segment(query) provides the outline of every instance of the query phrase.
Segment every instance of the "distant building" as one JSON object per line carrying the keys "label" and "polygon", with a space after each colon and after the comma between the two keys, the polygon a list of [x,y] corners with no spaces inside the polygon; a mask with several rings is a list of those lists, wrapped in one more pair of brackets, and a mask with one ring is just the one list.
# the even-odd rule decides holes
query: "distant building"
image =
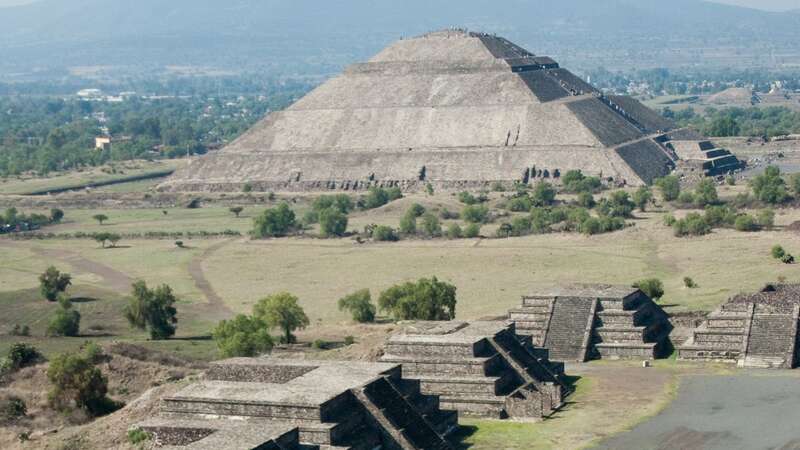
{"label": "distant building", "polygon": [[77,92],[77,96],[83,99],[97,99],[101,98],[103,94],[100,89],[84,89]]}
{"label": "distant building", "polygon": [[95,149],[100,150],[109,150],[112,148],[112,144],[117,143],[130,141],[133,138],[130,136],[125,136],[113,137],[109,135],[105,135],[103,136],[97,136],[95,139]]}

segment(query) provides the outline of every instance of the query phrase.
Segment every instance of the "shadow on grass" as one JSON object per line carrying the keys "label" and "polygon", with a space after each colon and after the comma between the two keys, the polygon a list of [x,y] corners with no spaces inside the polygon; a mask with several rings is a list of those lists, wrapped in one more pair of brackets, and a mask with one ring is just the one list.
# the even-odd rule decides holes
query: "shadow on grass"
{"label": "shadow on grass", "polygon": [[461,450],[471,448],[471,444],[463,442],[468,438],[475,434],[478,429],[476,426],[470,425],[460,425],[447,439],[453,444],[454,449]]}
{"label": "shadow on grass", "polygon": [[99,299],[91,297],[83,296],[80,296],[76,297],[72,297],[70,298],[70,302],[75,303],[89,303],[98,301]]}
{"label": "shadow on grass", "polygon": [[169,339],[171,341],[209,341],[213,339],[213,337],[210,333],[206,335],[190,336],[176,336]]}

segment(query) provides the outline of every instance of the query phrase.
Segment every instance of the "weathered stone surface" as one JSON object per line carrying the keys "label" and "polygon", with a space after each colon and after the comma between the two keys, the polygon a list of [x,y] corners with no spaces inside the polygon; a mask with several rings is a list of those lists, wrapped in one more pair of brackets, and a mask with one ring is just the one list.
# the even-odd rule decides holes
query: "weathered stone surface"
{"label": "weathered stone surface", "polygon": [[255,190],[309,191],[318,190],[361,190],[373,186],[397,186],[407,190],[419,190],[429,183],[441,190],[480,188],[496,182],[532,181],[526,174],[535,166],[537,174],[564,172],[573,169],[636,186],[671,172],[678,156],[666,143],[675,125],[628,97],[607,97],[548,57],[536,56],[500,37],[457,31],[446,31],[398,41],[365,63],[353,65],[283,111],[275,111],[221,151],[198,159],[175,173],[160,189],[179,191],[240,191],[246,182]]}

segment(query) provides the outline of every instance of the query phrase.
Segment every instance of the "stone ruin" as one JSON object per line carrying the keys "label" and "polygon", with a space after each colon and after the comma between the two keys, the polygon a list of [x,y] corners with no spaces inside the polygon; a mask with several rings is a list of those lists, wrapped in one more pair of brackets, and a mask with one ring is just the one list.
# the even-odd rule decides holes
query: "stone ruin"
{"label": "stone ruin", "polygon": [[[681,128],[631,97],[606,95],[548,57],[536,55],[498,36],[449,29],[395,42],[367,62],[350,66],[339,76],[329,80],[286,109],[272,113],[221,151],[206,155],[177,170],[159,189],[171,191],[241,191],[246,184],[256,191],[301,191],[362,190],[372,186],[399,187],[405,190],[420,190],[430,183],[438,190],[481,188],[494,184],[531,183],[541,179],[552,179],[573,169],[621,184],[643,185],[674,170],[684,149],[703,137]],[[688,153],[689,158],[720,172],[739,163],[734,157],[717,151]]]}
{"label": "stone ruin", "polygon": [[457,425],[457,412],[441,409],[438,397],[421,393],[419,381],[404,378],[399,364],[383,363],[314,361],[265,358],[235,358],[212,363],[203,380],[190,385],[174,395],[162,399],[158,416],[139,424],[140,428],[154,435],[155,445],[171,449],[201,450],[242,449],[328,449],[452,449],[446,437]]}
{"label": "stone ruin", "polygon": [[701,325],[693,331],[689,339],[678,348],[678,359],[734,362],[741,367],[774,368],[795,368],[798,362],[798,322],[800,318],[800,285],[777,284],[767,286],[759,292],[752,294],[741,294],[737,295],[708,315]]}
{"label": "stone ruin", "polygon": [[585,361],[598,358],[621,359],[654,359],[667,351],[669,334],[672,328],[664,311],[639,289],[625,286],[577,284],[541,290],[531,295],[523,296],[521,307],[509,310],[509,321],[515,324],[518,334],[530,336],[534,346],[548,348],[550,358],[559,361]]}
{"label": "stone ruin", "polygon": [[516,335],[513,324],[502,322],[420,322],[407,326],[404,331],[389,338],[381,361],[402,364],[404,376],[419,381],[423,394],[438,396],[442,408],[457,410],[459,414],[495,418],[542,418],[548,416],[564,404],[563,398],[571,391],[564,380],[563,364],[549,362],[545,349],[532,347],[530,340]]}

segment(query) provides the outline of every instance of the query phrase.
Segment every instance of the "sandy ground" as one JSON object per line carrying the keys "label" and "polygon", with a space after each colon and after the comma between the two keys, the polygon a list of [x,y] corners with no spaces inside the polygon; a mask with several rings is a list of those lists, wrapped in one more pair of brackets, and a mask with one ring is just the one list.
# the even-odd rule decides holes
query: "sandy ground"
{"label": "sandy ground", "polygon": [[630,450],[658,450],[675,449],[692,450],[779,449],[783,450],[800,449],[800,429],[797,425],[800,415],[800,385],[797,374],[783,371],[769,374],[759,371],[745,371],[728,376],[700,375],[686,376],[681,383],[677,397],[662,413],[643,423],[628,432],[603,442],[597,449]]}

